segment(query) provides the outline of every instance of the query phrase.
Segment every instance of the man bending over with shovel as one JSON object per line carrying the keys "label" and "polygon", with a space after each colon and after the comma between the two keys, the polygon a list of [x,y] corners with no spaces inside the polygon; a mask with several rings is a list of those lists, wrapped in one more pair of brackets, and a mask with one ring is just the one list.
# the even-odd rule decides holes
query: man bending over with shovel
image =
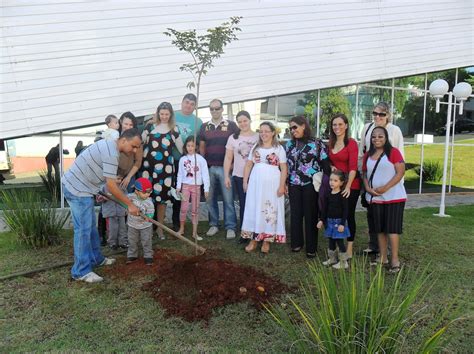
{"label": "man bending over with shovel", "polygon": [[118,140],[101,140],[92,145],[78,156],[71,167],[64,175],[62,180],[64,189],[64,195],[71,209],[74,229],[74,264],[71,270],[71,274],[73,279],[90,283],[100,282],[104,279],[92,271],[94,266],[113,265],[116,259],[104,257],[101,252],[99,234],[96,226],[94,206],[94,195],[99,193],[100,188],[105,184],[113,197],[127,206],[129,215],[140,215],[139,209],[124,195],[115,182],[117,175],[119,157],[121,152],[132,156],[141,146],[141,138],[138,130],[133,128],[123,132]]}

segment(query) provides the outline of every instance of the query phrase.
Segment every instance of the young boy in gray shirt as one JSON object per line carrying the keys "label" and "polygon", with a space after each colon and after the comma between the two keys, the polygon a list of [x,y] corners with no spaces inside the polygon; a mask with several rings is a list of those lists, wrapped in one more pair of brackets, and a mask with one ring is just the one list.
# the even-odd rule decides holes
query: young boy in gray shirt
{"label": "young boy in gray shirt", "polygon": [[[95,199],[99,202],[102,202],[101,208],[102,216],[107,219],[107,232],[108,236],[107,241],[109,247],[113,250],[120,248],[124,249],[128,248],[126,218],[127,212],[126,208],[114,201],[106,198],[100,195]],[[117,176],[116,182],[120,189],[120,184],[123,178],[122,176]],[[105,194],[109,193],[107,186],[104,186],[102,190]]]}
{"label": "young boy in gray shirt", "polygon": [[[153,232],[152,223],[140,216],[128,215],[128,241],[129,245],[127,255],[127,264],[131,263],[138,259],[138,247],[140,240],[143,248],[143,255],[145,264],[151,266],[153,263],[153,257],[152,238]],[[142,214],[146,215],[149,218],[153,218],[154,214],[154,205],[150,196],[152,192],[152,183],[147,179],[142,177],[137,179],[135,182],[135,192],[128,194],[128,198],[132,201],[134,205],[138,207]]]}

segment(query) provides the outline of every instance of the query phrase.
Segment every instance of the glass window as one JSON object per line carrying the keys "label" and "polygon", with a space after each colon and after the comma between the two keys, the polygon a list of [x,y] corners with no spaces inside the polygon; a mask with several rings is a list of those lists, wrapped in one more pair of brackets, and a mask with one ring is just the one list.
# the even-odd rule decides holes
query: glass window
{"label": "glass window", "polygon": [[393,110],[392,114],[393,120],[401,130],[404,136],[411,136],[422,132],[422,125],[424,101],[424,91],[418,90],[394,90],[394,97]]}
{"label": "glass window", "polygon": [[365,124],[372,121],[372,114],[373,108],[377,103],[382,101],[388,103],[391,107],[391,94],[392,90],[388,88],[380,88],[368,87],[364,85],[359,86],[358,99],[359,104],[358,105],[356,114],[357,120],[355,127],[357,129],[354,133],[357,138],[359,138]]}
{"label": "glass window", "polygon": [[424,73],[420,75],[409,76],[398,78],[397,77],[394,81],[394,86],[396,87],[412,89],[420,89],[424,90],[425,77]]}
{"label": "glass window", "polygon": [[252,117],[252,121],[254,116],[256,121],[275,120],[276,112],[276,101],[275,97],[269,97],[271,98],[266,98],[262,100],[258,100],[254,101],[255,105],[253,109],[255,112],[253,116],[250,110],[249,112]]}
{"label": "glass window", "polygon": [[252,122],[251,123],[252,129],[256,130],[259,126],[262,121],[268,121],[266,120],[274,121],[275,103],[275,99],[274,98],[270,99],[263,99],[248,101],[234,103],[227,105],[228,109],[228,118],[235,121],[237,117],[236,116],[240,110],[245,110],[250,114]]}
{"label": "glass window", "polygon": [[277,112],[276,114],[277,122],[288,123],[290,118],[296,115],[305,115],[305,107],[306,101],[304,93],[300,93],[291,95],[283,96],[278,96],[276,100],[277,104]]}
{"label": "glass window", "polygon": [[392,87],[392,79],[387,79],[383,80],[378,80],[370,82],[364,83],[366,84],[379,86]]}
{"label": "glass window", "polygon": [[471,86],[474,86],[474,67],[468,67],[464,68],[459,68],[458,71],[458,78],[457,82],[467,82],[471,84]]}
{"label": "glass window", "polygon": [[446,80],[449,84],[449,89],[450,91],[454,88],[455,84],[456,69],[453,69],[449,70],[430,73],[426,74],[428,75],[428,79],[427,81],[428,87],[434,80],[438,79],[442,79]]}
{"label": "glass window", "polygon": [[327,139],[329,136],[329,125],[331,118],[338,113],[342,113],[346,115],[350,124],[351,136],[355,138],[358,127],[358,121],[353,117],[356,117],[356,88],[355,84],[350,86],[326,89],[320,90],[320,135],[323,139]]}

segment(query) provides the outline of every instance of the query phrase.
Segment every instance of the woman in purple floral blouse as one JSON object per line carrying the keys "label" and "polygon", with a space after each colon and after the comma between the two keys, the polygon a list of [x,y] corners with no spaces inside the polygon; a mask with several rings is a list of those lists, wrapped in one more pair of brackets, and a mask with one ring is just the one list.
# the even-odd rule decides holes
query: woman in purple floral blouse
{"label": "woman in purple floral blouse", "polygon": [[[306,118],[302,116],[295,116],[290,119],[289,126],[292,139],[288,141],[285,148],[287,157],[288,169],[288,190],[290,205],[290,211],[291,219],[290,223],[291,247],[293,252],[299,252],[306,243],[306,254],[308,258],[313,258],[316,256],[318,237],[318,232],[316,227],[318,219],[318,193],[315,191],[312,178],[314,174],[321,171],[328,175],[330,172],[330,165],[325,145],[318,139],[311,137],[311,129]],[[305,229],[303,234],[303,224]]]}

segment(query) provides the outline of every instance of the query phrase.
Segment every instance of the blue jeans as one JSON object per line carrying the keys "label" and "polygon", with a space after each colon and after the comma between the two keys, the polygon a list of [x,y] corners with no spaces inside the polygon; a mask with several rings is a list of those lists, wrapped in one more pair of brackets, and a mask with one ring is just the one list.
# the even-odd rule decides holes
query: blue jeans
{"label": "blue jeans", "polygon": [[213,166],[209,167],[210,183],[209,197],[207,203],[209,211],[209,225],[218,227],[219,223],[219,212],[216,192],[219,188],[223,199],[224,219],[224,225],[226,230],[235,230],[237,225],[236,213],[235,213],[233,189],[226,189],[225,184],[224,171],[222,166]]}
{"label": "blue jeans", "polygon": [[94,206],[94,201],[93,197],[79,197],[74,195],[64,187],[64,195],[70,207],[73,220],[74,232],[74,264],[71,270],[71,274],[74,279],[80,278],[93,270],[92,268],[102,263],[105,257],[101,253],[99,236],[96,224]]}

